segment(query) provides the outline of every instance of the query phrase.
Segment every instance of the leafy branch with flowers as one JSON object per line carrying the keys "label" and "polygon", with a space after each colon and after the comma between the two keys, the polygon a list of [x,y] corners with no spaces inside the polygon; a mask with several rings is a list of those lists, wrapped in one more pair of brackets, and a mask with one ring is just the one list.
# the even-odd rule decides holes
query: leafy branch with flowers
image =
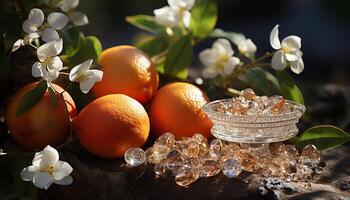
{"label": "leafy branch with flowers", "polygon": [[[281,41],[279,35],[279,24],[272,28],[269,39],[273,52],[267,52],[258,57],[257,52],[258,48],[254,43],[252,39],[241,33],[227,31],[215,27],[217,22],[218,10],[216,0],[167,0],[168,5],[153,11],[154,15],[138,15],[126,17],[126,21],[148,33],[146,37],[134,44],[146,53],[155,64],[162,80],[170,81],[174,80],[191,81],[188,70],[193,62],[194,54],[194,48],[203,41],[215,38],[212,46],[201,51],[198,56],[203,68],[201,77],[191,77],[209,93],[215,90],[214,98],[218,96],[237,96],[241,88],[235,83],[241,83],[245,86],[252,87],[261,94],[269,95],[273,93],[279,93],[289,100],[304,104],[304,98],[301,91],[289,73],[300,74],[304,69],[302,46],[300,37],[293,35],[287,36]],[[27,17],[22,24],[22,35],[12,42],[10,47],[5,48],[3,54],[13,55],[23,47],[29,47],[31,51],[35,52],[36,59],[31,65],[31,75],[39,80],[34,88],[24,95],[17,108],[16,115],[20,116],[32,108],[48,91],[53,105],[57,104],[57,94],[65,101],[63,95],[71,86],[78,83],[80,91],[86,96],[95,84],[103,79],[103,71],[99,70],[98,61],[102,49],[100,41],[94,36],[86,36],[79,30],[79,26],[87,25],[89,21],[85,14],[76,10],[80,0],[42,0],[30,8]],[[66,185],[71,184],[73,180],[70,175],[73,170],[69,164],[59,160],[59,153],[52,146],[46,146],[43,150],[35,154],[32,164],[21,171],[21,178],[26,181],[32,181],[36,187],[47,189],[54,183]],[[323,125],[310,128],[300,135],[289,141],[299,146],[314,144],[321,150],[331,148],[342,144],[350,140],[350,136],[341,129],[327,125]],[[62,92],[58,92],[52,84],[60,78],[65,77],[69,82]],[[0,63],[8,63],[8,56],[4,56]],[[1,39],[5,40],[10,37],[4,34]],[[4,68],[3,74],[7,75],[8,69]],[[0,156],[7,154],[0,151]],[[67,112],[67,120],[71,120]]]}
{"label": "leafy branch with flowers", "polygon": [[[239,96],[239,89],[236,83],[241,83],[245,86],[251,87],[262,94],[269,95],[275,93],[279,93],[289,100],[304,104],[303,94],[289,73],[289,68],[292,73],[299,74],[304,70],[303,52],[301,50],[301,38],[292,34],[280,41],[278,24],[272,29],[269,39],[273,52],[267,52],[258,58],[257,53],[258,49],[251,38],[247,38],[244,34],[227,31],[215,27],[218,13],[217,5],[215,0],[168,0],[168,5],[153,11],[154,15],[138,15],[126,17],[126,21],[148,33],[148,36],[136,43],[138,47],[147,53],[157,65],[157,69],[162,77],[188,80],[188,69],[193,59],[193,50],[195,46],[207,39],[217,38],[210,48],[206,49],[199,53],[199,59],[203,65],[202,77],[199,81],[208,92],[215,91],[214,99],[221,90],[224,96]],[[311,127],[298,137],[290,140],[298,145],[314,144],[321,150],[337,146],[349,141],[349,135],[339,128],[327,125]],[[235,54],[235,49],[239,52]]]}

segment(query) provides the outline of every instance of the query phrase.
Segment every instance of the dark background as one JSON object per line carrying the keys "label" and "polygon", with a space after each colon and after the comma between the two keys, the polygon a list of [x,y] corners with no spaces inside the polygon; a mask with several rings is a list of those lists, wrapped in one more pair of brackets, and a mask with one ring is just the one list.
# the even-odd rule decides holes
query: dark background
{"label": "dark background", "polygon": [[[241,32],[254,41],[258,48],[257,54],[260,55],[267,51],[272,51],[269,42],[269,35],[271,30],[275,24],[280,24],[280,40],[289,35],[299,35],[302,39],[302,50],[304,54],[305,70],[301,76],[296,76],[297,82],[305,84],[300,87],[305,87],[307,83],[326,83],[324,82],[336,83],[345,86],[350,86],[350,37],[350,0],[218,0],[219,10],[219,17],[217,27],[222,28],[228,31]],[[136,28],[126,23],[125,17],[131,15],[142,14],[153,15],[153,10],[167,5],[167,0],[128,0],[126,1],[114,0],[85,1],[81,0],[78,9],[84,12],[89,16],[90,24],[81,29],[88,35],[92,34],[98,36],[102,43],[104,48],[122,44],[133,44],[138,34],[143,33]],[[202,50],[210,46],[212,41],[209,41],[196,48],[196,56]]]}

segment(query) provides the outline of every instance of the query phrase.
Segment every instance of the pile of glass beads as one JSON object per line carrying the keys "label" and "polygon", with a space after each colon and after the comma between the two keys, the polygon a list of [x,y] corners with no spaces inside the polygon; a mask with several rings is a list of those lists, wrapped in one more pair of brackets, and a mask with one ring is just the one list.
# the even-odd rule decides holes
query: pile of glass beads
{"label": "pile of glass beads", "polygon": [[162,176],[169,172],[174,176],[177,184],[181,186],[187,186],[194,182],[200,178],[215,176],[221,172],[229,178],[237,177],[241,174],[242,170],[259,174],[266,177],[280,177],[289,181],[303,179],[307,179],[313,175],[318,167],[320,162],[320,153],[314,145],[309,145],[303,148],[301,152],[293,145],[279,143],[275,143],[270,146],[270,154],[263,156],[257,156],[240,147],[238,144],[224,141],[217,139],[213,139],[209,144],[206,138],[200,134],[196,134],[191,137],[182,137],[175,141],[175,136],[171,133],[165,133],[157,139],[152,147],[150,147],[145,151],[139,148],[131,148],[123,155],[128,166],[137,166],[146,163],[154,165],[154,172],[157,177]]}
{"label": "pile of glass beads", "polygon": [[221,104],[217,107],[217,111],[228,114],[241,116],[244,115],[262,116],[271,115],[275,115],[290,112],[292,108],[282,96],[275,95],[270,97],[264,96],[257,96],[253,90],[249,88],[241,91],[240,96],[232,98],[230,104]]}

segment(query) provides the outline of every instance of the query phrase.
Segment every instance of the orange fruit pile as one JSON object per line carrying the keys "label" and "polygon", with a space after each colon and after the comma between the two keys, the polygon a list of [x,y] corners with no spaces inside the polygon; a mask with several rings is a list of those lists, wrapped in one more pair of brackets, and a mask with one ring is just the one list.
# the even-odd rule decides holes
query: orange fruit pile
{"label": "orange fruit pile", "polygon": [[[102,81],[97,83],[91,90],[97,98],[82,109],[77,117],[73,119],[72,127],[82,146],[93,154],[105,158],[115,158],[122,157],[127,149],[131,147],[140,147],[145,144],[151,128],[154,136],[159,136],[165,132],[172,132],[176,137],[189,136],[200,133],[209,138],[212,124],[205,114],[200,108],[209,101],[206,94],[200,89],[192,84],[180,82],[172,83],[164,86],[157,92],[158,76],[155,65],[141,50],[131,46],[116,46],[103,51],[100,58],[100,64],[104,73]],[[56,109],[51,107],[48,94],[27,113],[19,117],[15,117],[17,105],[22,96],[28,91],[33,88],[35,84],[31,84],[20,91],[9,105],[7,116],[7,123],[14,137],[18,143],[29,148],[39,148],[49,144],[59,144],[65,141],[69,133],[69,124],[64,112],[63,102],[60,102]],[[67,104],[72,115],[75,111],[75,105],[70,97],[66,92]],[[143,105],[149,106],[148,114]],[[58,85],[56,90],[63,91]]]}
{"label": "orange fruit pile", "polygon": [[112,94],[101,97],[95,100],[82,109],[78,116],[73,121],[73,128],[79,139],[82,146],[92,153],[100,157],[107,158],[115,158],[123,156],[126,150],[132,147],[140,147],[145,143],[149,135],[150,125],[149,119],[147,113],[141,104],[137,101],[123,94]]}
{"label": "orange fruit pile", "polygon": [[[69,120],[63,103],[63,99],[56,93],[57,104],[55,107],[52,103],[49,95],[47,91],[42,99],[25,113],[19,116],[16,115],[17,106],[24,95],[35,87],[37,83],[31,83],[20,89],[9,101],[6,111],[6,122],[11,134],[17,143],[31,150],[42,148],[49,144],[55,146],[59,145],[65,142],[70,132]],[[76,108],[73,100],[67,92],[64,92],[64,99],[70,115],[72,117],[76,115]],[[60,86],[53,84],[54,89],[59,92],[63,92],[63,90]]]}

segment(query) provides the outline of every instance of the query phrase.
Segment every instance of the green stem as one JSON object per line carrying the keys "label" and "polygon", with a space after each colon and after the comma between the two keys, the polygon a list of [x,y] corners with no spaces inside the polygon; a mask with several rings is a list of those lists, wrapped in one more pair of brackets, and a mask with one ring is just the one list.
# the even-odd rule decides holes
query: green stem
{"label": "green stem", "polygon": [[270,53],[268,52],[263,56],[259,58],[254,60],[254,61],[247,64],[241,66],[237,68],[234,72],[234,73],[227,77],[228,81],[231,81],[239,76],[239,75],[245,71],[253,68],[258,67],[270,66],[270,64],[268,63],[258,63],[268,58],[273,56],[274,54],[275,53]]}

